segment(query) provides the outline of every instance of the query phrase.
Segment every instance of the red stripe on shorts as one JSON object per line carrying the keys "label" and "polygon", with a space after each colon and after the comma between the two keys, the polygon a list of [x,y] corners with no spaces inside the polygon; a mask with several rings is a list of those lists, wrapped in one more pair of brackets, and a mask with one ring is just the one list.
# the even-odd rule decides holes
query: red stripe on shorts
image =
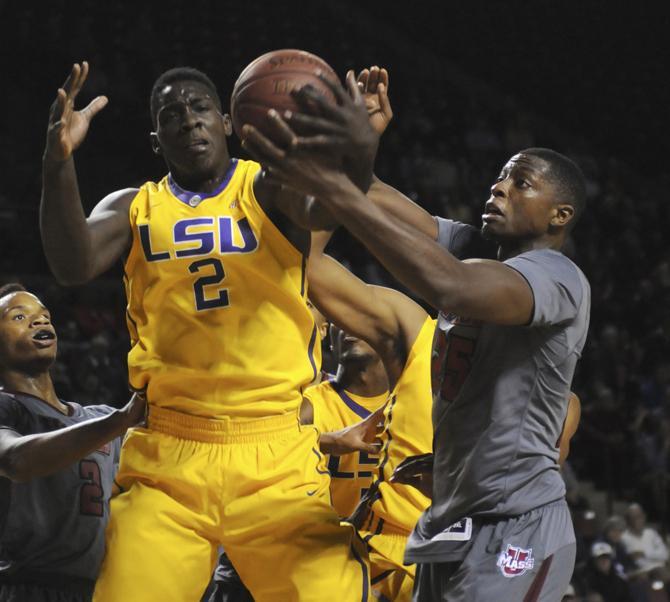
{"label": "red stripe on shorts", "polygon": [[537,575],[522,602],[537,602],[543,587],[552,563],[553,555],[551,555],[544,560]]}

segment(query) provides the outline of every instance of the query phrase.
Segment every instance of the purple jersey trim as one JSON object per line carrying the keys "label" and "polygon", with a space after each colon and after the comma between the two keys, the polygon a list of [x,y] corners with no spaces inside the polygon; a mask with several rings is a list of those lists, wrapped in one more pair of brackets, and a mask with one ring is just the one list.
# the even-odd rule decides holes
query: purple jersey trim
{"label": "purple jersey trim", "polygon": [[366,418],[372,413],[349,397],[345,390],[336,383],[332,381],[332,386],[336,392],[345,404],[355,413],[362,418]]}
{"label": "purple jersey trim", "polygon": [[315,323],[314,325],[308,346],[308,358],[312,368],[313,372],[312,381],[316,379],[318,372],[314,357],[314,352],[315,346],[317,339],[317,328]]}
{"label": "purple jersey trim", "polygon": [[191,206],[190,202],[193,197],[197,196],[202,200],[208,199],[218,195],[225,189],[234,174],[239,160],[235,158],[231,158],[229,167],[223,179],[217,188],[210,193],[205,193],[189,191],[182,188],[175,182],[171,174],[168,174],[168,183],[170,190],[174,196],[186,205]]}
{"label": "purple jersey trim", "polygon": [[[362,559],[355,547],[353,541],[350,547],[356,561],[360,564],[362,572],[362,593],[361,602],[366,602],[368,599],[369,579],[367,565]],[[354,535],[355,537],[358,535]]]}

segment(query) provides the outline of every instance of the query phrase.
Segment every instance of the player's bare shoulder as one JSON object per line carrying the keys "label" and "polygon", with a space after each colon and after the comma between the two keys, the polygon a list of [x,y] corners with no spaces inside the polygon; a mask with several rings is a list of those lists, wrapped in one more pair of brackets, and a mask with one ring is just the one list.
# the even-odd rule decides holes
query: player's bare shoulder
{"label": "player's bare shoulder", "polygon": [[130,208],[133,200],[140,191],[136,188],[126,188],[114,192],[104,197],[94,208],[86,221],[90,238],[91,249],[95,250],[90,263],[87,280],[99,275],[108,269],[129,250],[132,242],[132,231],[129,216]]}
{"label": "player's bare shoulder", "polygon": [[125,188],[112,192],[99,201],[91,213],[91,217],[105,213],[120,214],[127,218],[131,203],[140,190],[137,188]]}

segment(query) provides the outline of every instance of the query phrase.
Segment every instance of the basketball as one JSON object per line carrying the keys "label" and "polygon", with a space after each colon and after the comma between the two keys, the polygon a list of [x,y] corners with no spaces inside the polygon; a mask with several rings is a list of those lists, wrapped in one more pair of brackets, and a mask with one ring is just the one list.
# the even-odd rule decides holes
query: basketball
{"label": "basketball", "polygon": [[245,123],[250,124],[263,131],[266,125],[267,111],[272,108],[281,113],[286,110],[299,111],[300,109],[290,92],[309,84],[331,101],[336,102],[333,94],[317,75],[320,70],[328,80],[340,85],[338,76],[330,66],[320,57],[305,51],[293,49],[283,49],[266,53],[252,61],[241,73],[234,86],[231,97],[231,116],[236,134],[241,138],[242,127]]}

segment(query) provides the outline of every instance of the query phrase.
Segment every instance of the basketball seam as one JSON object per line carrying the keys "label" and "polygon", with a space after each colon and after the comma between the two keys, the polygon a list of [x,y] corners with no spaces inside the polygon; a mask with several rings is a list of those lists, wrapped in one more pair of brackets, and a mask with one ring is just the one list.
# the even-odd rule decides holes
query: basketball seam
{"label": "basketball seam", "polygon": [[[277,74],[269,74],[267,73],[259,75],[250,80],[244,82],[242,86],[238,88],[236,84],[231,95],[231,107],[232,107],[234,98],[239,95],[244,91],[252,84],[258,81],[267,77],[276,77],[279,75],[279,71]],[[300,74],[304,75],[307,74],[316,77],[314,73],[304,71],[290,70],[288,71],[282,71],[280,72],[282,76],[293,74]],[[333,71],[333,75],[337,78],[337,76]],[[339,78],[337,81],[339,82]]]}

